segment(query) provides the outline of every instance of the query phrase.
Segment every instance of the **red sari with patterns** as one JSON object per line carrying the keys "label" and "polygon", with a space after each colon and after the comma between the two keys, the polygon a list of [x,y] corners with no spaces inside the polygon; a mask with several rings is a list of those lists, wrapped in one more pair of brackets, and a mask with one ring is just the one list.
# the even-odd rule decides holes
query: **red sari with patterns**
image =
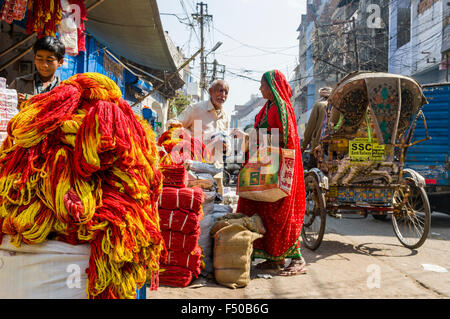
{"label": "red sari with patterns", "polygon": [[254,125],[255,129],[266,128],[268,132],[274,128],[279,129],[281,147],[295,150],[294,176],[290,195],[273,203],[267,202],[260,202],[242,198],[238,200],[237,212],[251,216],[257,213],[261,218],[266,229],[264,236],[254,242],[253,258],[263,258],[268,260],[279,261],[285,258],[301,258],[300,241],[305,209],[305,193],[302,160],[295,116],[290,100],[292,90],[284,75],[279,70],[267,71],[264,75],[271,88],[275,101],[270,106],[268,100],[256,117]]}

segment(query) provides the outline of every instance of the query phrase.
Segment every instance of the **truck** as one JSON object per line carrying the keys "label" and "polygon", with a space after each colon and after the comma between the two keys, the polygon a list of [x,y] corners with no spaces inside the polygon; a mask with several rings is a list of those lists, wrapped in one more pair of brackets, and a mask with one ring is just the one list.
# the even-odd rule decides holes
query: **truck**
{"label": "truck", "polygon": [[[429,135],[431,139],[419,143],[409,148],[405,162],[406,167],[413,169],[419,173],[425,178],[426,186],[426,190],[432,211],[440,212],[450,214],[450,186],[449,171],[450,165],[449,161],[450,139],[450,81],[445,83],[427,84],[422,85],[423,92],[428,102],[422,109],[424,114]],[[413,140],[420,140],[426,137],[424,122],[419,117]]]}

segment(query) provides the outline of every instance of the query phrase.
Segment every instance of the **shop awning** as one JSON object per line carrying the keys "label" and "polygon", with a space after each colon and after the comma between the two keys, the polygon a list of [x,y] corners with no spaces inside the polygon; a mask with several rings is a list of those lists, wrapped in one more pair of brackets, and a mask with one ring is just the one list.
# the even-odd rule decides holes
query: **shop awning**
{"label": "shop awning", "polygon": [[[118,0],[106,0],[90,12],[86,24],[86,30],[114,52],[119,55],[142,66],[158,70],[163,70],[169,72],[175,72],[177,67],[172,54],[169,49],[161,22],[156,0],[132,0],[128,1]],[[88,0],[86,5],[88,6],[96,0]]]}

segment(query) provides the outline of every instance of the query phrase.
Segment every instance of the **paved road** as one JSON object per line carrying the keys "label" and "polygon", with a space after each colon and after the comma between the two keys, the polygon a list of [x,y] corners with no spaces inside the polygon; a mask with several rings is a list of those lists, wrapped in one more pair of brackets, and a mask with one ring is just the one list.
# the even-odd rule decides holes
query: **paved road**
{"label": "paved road", "polygon": [[[205,298],[236,298],[243,299],[266,298],[288,298],[292,299],[305,298],[427,298],[435,299],[450,298],[450,215],[433,212],[430,235],[424,245],[416,250],[405,249],[394,235],[391,221],[377,221],[370,216],[365,219],[343,219],[327,218],[327,230],[321,246],[315,252],[304,249],[303,253],[308,265],[308,274],[291,277],[274,276],[270,279],[258,278],[256,271],[252,268],[252,280],[247,287],[235,290],[218,285],[211,279],[200,278],[188,287],[184,288],[160,287],[158,291],[148,292],[148,299],[161,298],[165,299],[176,298],[188,299]],[[256,260],[254,264],[262,260]]]}

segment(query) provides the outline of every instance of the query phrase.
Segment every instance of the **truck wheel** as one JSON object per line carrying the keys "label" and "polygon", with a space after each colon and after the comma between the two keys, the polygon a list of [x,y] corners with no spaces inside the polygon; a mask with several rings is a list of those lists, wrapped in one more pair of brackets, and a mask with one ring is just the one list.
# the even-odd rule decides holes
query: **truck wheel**
{"label": "truck wheel", "polygon": [[372,214],[372,217],[377,220],[381,221],[385,221],[389,220],[389,215],[385,213],[381,214]]}

